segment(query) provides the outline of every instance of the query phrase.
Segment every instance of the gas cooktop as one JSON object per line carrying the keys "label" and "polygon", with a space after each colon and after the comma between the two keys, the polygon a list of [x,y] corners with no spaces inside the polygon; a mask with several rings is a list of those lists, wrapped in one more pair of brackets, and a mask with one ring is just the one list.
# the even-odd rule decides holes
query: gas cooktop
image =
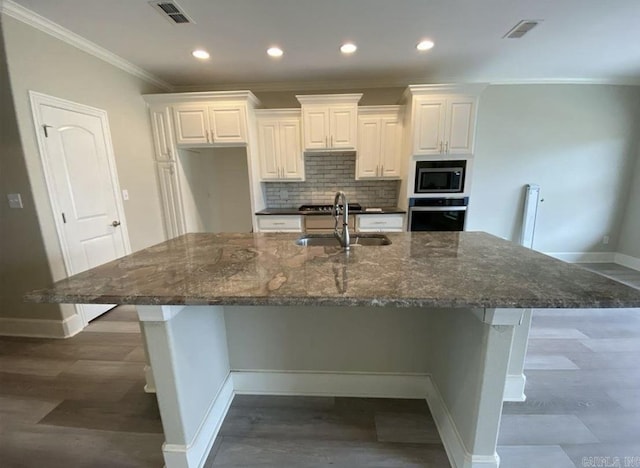
{"label": "gas cooktop", "polygon": [[[331,213],[332,205],[328,204],[324,205],[309,204],[307,205],[303,205],[299,207],[299,211],[304,212],[318,212],[327,213],[327,214]],[[361,205],[357,203],[348,203],[348,211],[361,211],[362,209]]]}

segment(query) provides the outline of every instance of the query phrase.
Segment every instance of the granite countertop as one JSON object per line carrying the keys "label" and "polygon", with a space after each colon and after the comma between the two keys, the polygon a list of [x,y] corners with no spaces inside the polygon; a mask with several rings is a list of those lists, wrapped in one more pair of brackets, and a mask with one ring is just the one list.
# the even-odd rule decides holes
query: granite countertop
{"label": "granite countertop", "polygon": [[[322,215],[330,215],[330,212],[308,211],[301,211],[296,207],[289,208],[267,208],[255,213],[257,215],[303,215],[307,216]],[[349,209],[349,213],[354,215],[367,214],[403,214],[407,211],[396,207],[376,207],[381,209],[381,211],[366,211],[366,209],[358,210]]]}
{"label": "granite countertop", "polygon": [[36,302],[187,305],[210,304],[243,305],[352,305],[446,307],[557,308],[640,307],[640,292],[574,265],[568,264],[485,233],[475,232],[411,232],[387,234],[393,245],[378,247],[353,246],[349,253],[333,247],[301,247],[294,244],[299,234],[188,234],[146,249],[58,282],[50,289],[28,293],[24,299]]}

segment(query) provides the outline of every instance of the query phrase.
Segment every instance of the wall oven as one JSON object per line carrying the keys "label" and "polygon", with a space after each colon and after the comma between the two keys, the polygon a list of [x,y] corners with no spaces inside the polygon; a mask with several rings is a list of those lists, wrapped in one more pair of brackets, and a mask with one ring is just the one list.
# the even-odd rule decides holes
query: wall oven
{"label": "wall oven", "polygon": [[409,204],[409,216],[408,225],[410,231],[464,231],[468,201],[468,197],[461,198],[411,198]]}
{"label": "wall oven", "polygon": [[435,193],[462,193],[464,190],[464,184],[466,165],[466,160],[454,160],[450,161],[417,161],[415,169],[415,179],[414,194]]}

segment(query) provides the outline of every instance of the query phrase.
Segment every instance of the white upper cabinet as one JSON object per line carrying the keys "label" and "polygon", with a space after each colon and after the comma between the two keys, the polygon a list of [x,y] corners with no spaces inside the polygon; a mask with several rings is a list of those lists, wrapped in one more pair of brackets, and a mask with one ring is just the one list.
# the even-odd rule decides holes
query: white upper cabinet
{"label": "white upper cabinet", "polygon": [[419,98],[415,100],[414,117],[413,148],[413,155],[473,154],[473,150],[475,127],[475,108],[477,104],[477,98],[472,96],[454,96],[443,98]]}
{"label": "white upper cabinet", "polygon": [[261,181],[304,181],[304,163],[301,143],[300,114],[299,110],[256,110]]}
{"label": "white upper cabinet", "polygon": [[373,179],[400,178],[401,174],[402,142],[402,131],[401,106],[373,106],[371,107],[361,107],[359,111],[358,124],[358,150],[356,162],[356,179]]}
{"label": "white upper cabinet", "polygon": [[443,157],[462,155],[472,155],[474,151],[474,142],[478,97],[486,85],[466,85],[462,86],[446,85],[410,85],[406,93],[407,104],[410,111],[409,115],[411,154],[415,156],[424,155],[435,155]]}
{"label": "white upper cabinet", "polygon": [[210,103],[178,104],[173,106],[176,131],[176,143],[183,146],[196,145],[223,145],[231,146],[247,144],[247,122],[246,107],[244,103],[233,103],[215,102]]}
{"label": "white upper cabinet", "polygon": [[300,95],[296,96],[302,107],[302,123],[304,139],[304,151],[322,151],[355,150],[357,146],[357,123],[358,109],[357,104],[363,94],[345,94],[343,95]]}
{"label": "white upper cabinet", "polygon": [[170,161],[174,159],[173,152],[172,130],[171,127],[171,108],[165,105],[159,106],[150,106],[150,113],[152,128],[156,161]]}

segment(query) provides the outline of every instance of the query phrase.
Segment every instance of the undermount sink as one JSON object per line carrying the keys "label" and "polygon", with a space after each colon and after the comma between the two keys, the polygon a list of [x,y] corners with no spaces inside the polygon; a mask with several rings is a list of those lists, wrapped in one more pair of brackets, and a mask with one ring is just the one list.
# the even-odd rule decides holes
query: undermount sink
{"label": "undermount sink", "polygon": [[[334,234],[307,234],[296,240],[295,243],[300,246],[321,246],[340,247],[340,243]],[[388,237],[382,234],[355,234],[350,236],[350,246],[381,246],[390,245],[392,242]]]}

